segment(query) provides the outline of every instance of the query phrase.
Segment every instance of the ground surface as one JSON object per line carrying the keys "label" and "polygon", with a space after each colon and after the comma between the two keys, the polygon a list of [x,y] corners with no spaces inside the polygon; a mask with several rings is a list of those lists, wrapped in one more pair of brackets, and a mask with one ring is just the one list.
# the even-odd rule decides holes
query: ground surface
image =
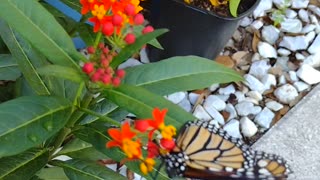
{"label": "ground surface", "polygon": [[283,117],[281,121],[274,126],[261,138],[253,145],[254,149],[261,150],[273,153],[276,153],[284,157],[288,162],[294,172],[290,179],[306,180],[307,179],[320,179],[320,135],[320,85],[318,85],[293,108]]}

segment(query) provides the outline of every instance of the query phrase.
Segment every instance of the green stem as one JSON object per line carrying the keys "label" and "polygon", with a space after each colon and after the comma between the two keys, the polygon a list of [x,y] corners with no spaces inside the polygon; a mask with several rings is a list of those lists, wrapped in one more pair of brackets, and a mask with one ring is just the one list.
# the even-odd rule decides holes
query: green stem
{"label": "green stem", "polygon": [[[76,123],[83,114],[83,112],[75,111],[74,111],[68,121],[64,128],[59,131],[58,135],[53,144],[53,149],[51,152],[50,156],[52,156],[55,151],[61,146],[66,138],[71,132],[71,127],[73,127],[75,123]],[[82,106],[87,107],[90,103],[93,97],[91,93],[87,92],[83,98],[81,104]]]}
{"label": "green stem", "polygon": [[85,108],[79,107],[78,108],[79,110],[89,114],[95,116],[99,118],[103,121],[117,126],[121,126],[121,123],[110,118],[102,115],[91,110]]}
{"label": "green stem", "polygon": [[80,20],[77,24],[77,25],[70,30],[68,34],[72,37],[76,31],[78,29],[76,27],[79,27],[80,24],[86,22],[87,21],[87,17],[86,16],[82,16]]}
{"label": "green stem", "polygon": [[98,47],[100,40],[102,36],[102,32],[100,30],[97,34],[94,44],[94,48],[96,49]]}

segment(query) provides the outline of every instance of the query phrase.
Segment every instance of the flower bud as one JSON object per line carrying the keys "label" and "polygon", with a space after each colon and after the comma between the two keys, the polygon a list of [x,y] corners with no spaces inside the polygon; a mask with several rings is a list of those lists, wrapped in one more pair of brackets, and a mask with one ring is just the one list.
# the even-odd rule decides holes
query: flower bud
{"label": "flower bud", "polygon": [[116,75],[120,78],[123,78],[125,75],[125,71],[123,69],[119,69],[116,71]]}
{"label": "flower bud", "polygon": [[102,33],[107,36],[111,36],[112,35],[114,31],[114,27],[112,23],[108,22],[107,22],[103,24],[102,29]]}
{"label": "flower bud", "polygon": [[121,25],[123,21],[123,20],[122,16],[121,16],[117,14],[115,14],[112,18],[112,22],[114,26],[121,26]]}
{"label": "flower bud", "polygon": [[127,44],[133,44],[135,41],[135,35],[131,33],[128,33],[125,37],[124,39]]}
{"label": "flower bud", "polygon": [[129,16],[133,16],[135,13],[135,6],[131,4],[128,4],[125,8],[124,10],[125,14]]}
{"label": "flower bud", "polygon": [[146,26],[142,31],[143,34],[149,33],[154,31],[154,28],[153,27],[149,25],[150,26]]}
{"label": "flower bud", "polygon": [[117,77],[115,77],[112,79],[112,83],[114,87],[118,87],[121,83],[121,79]]}
{"label": "flower bud", "polygon": [[160,141],[161,146],[165,149],[169,151],[171,151],[175,146],[175,141],[172,139],[170,140],[162,138]]}
{"label": "flower bud", "polygon": [[95,52],[95,48],[93,46],[89,46],[88,48],[87,46],[87,50],[89,54],[94,54]]}
{"label": "flower bud", "polygon": [[89,74],[93,72],[94,70],[94,64],[90,62],[87,62],[87,64],[86,62],[82,68],[83,72],[86,72],[84,73]]}
{"label": "flower bud", "polygon": [[144,16],[143,15],[139,13],[140,14],[135,15],[134,20],[134,24],[137,25],[142,25],[144,22]]}

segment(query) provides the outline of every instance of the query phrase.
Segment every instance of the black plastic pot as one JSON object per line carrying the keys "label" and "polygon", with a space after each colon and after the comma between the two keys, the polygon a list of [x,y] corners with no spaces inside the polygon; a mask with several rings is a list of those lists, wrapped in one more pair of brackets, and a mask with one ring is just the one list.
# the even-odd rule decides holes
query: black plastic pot
{"label": "black plastic pot", "polygon": [[259,4],[260,0],[242,0],[238,12],[238,17],[223,17],[201,9],[187,5],[181,0],[151,0],[151,4],[146,4],[146,10],[147,8],[146,16],[155,28],[167,28],[171,31],[158,38],[159,41],[164,48],[164,50],[160,50],[148,45],[147,51],[151,62],[152,61],[157,61],[174,56],[187,55],[195,55],[208,58],[209,59],[214,59],[222,50],[237,28],[240,20],[251,13],[255,8]]}

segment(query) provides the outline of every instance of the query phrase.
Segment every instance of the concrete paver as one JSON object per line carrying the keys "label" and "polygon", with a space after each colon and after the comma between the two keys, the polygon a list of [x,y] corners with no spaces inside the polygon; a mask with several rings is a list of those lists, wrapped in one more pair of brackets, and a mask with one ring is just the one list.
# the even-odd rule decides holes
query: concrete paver
{"label": "concrete paver", "polygon": [[261,138],[251,147],[257,150],[261,150],[280,155],[286,159],[294,173],[288,179],[307,180],[316,180],[320,179],[320,85],[318,85],[306,96],[293,108],[274,126]]}

